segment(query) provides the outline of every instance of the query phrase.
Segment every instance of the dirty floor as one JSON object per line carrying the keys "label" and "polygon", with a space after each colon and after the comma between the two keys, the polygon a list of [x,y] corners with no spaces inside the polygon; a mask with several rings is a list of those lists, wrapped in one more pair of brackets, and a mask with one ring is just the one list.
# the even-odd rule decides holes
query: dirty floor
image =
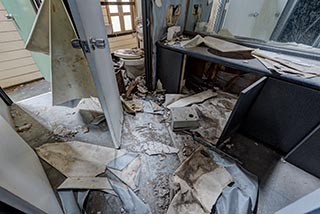
{"label": "dirty floor", "polygon": [[[141,173],[139,187],[136,193],[141,199],[149,205],[152,213],[166,213],[170,202],[170,194],[169,179],[179,165],[181,161],[190,155],[198,146],[188,135],[176,135],[168,128],[163,116],[144,113],[138,113],[134,116],[125,113],[121,148],[141,154]],[[17,127],[31,123],[31,129],[18,133],[34,148],[49,142],[54,142],[58,139],[53,133],[57,126],[62,126],[71,132],[63,138],[58,140],[66,141],[70,139],[105,146],[111,146],[111,141],[106,124],[101,124],[97,126],[87,126],[83,120],[77,109],[58,106],[52,107],[51,102],[51,95],[46,82],[40,81],[9,92],[9,96],[17,103],[11,107],[11,113]],[[320,187],[320,180],[289,164],[281,161],[281,156],[276,152],[237,133],[223,149],[243,162],[243,167],[259,177],[259,201],[256,213],[273,213],[302,196]],[[87,213],[124,213],[119,197],[97,191],[91,191],[87,199],[86,208]],[[180,148],[179,154],[148,155],[141,150],[141,144],[147,142],[159,142],[169,146]],[[43,161],[42,162],[51,183],[54,188],[60,185],[65,178],[62,174]],[[30,89],[35,96],[31,98],[27,94]],[[84,131],[84,125],[89,129]],[[18,91],[23,91],[22,95]]]}

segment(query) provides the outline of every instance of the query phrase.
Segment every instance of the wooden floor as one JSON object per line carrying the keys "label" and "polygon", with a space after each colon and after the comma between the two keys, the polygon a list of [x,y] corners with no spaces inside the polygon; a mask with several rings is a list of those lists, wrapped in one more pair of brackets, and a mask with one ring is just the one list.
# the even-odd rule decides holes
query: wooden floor
{"label": "wooden floor", "polygon": [[25,44],[21,37],[17,31],[13,21],[5,18],[6,11],[0,1],[0,87],[4,88],[20,84],[31,81],[37,79],[42,78],[42,74],[40,72],[31,55],[31,52],[24,49]]}

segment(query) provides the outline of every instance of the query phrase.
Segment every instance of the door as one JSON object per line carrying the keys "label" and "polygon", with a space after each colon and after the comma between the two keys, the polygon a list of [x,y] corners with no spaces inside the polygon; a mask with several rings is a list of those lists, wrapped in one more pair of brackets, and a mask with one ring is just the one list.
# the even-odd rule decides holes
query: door
{"label": "door", "polygon": [[[33,4],[31,0],[1,0],[8,13],[12,16],[10,17],[9,17],[15,25],[24,42],[26,42],[31,31],[34,21],[36,17],[36,11]],[[49,81],[50,79],[50,61],[49,56],[41,53],[32,53],[32,56],[34,60],[39,68],[43,76]]]}
{"label": "door", "polygon": [[115,148],[119,148],[121,140],[121,133],[123,118],[123,113],[116,79],[107,38],[107,34],[105,26],[102,12],[99,0],[68,0],[72,16],[75,26],[82,44],[87,44],[85,49],[83,49],[87,59],[96,87],[99,99],[104,112]]}
{"label": "door", "polygon": [[38,157],[34,151],[14,130],[0,114],[0,134],[1,138],[0,149],[0,161],[1,165],[0,170],[0,201],[5,203],[25,213],[42,214],[48,213],[63,214],[62,210]]}

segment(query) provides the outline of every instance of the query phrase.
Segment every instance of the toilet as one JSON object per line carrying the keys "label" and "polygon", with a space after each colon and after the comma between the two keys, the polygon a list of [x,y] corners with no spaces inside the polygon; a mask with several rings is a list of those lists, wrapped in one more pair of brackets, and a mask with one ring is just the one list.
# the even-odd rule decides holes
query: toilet
{"label": "toilet", "polygon": [[144,66],[144,62],[143,51],[140,49],[121,49],[114,51],[114,55],[120,58],[124,63],[124,67],[126,70],[127,71],[127,75],[130,79],[134,79],[139,76],[143,75],[145,72]]}

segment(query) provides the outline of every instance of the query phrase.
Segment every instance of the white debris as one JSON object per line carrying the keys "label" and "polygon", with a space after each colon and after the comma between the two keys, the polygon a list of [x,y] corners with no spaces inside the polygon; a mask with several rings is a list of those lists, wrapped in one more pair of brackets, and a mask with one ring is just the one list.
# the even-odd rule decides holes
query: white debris
{"label": "white debris", "polygon": [[126,150],[118,150],[110,148],[86,143],[75,141],[70,142],[56,143],[51,143],[45,144],[35,149],[40,157],[54,167],[63,174],[68,177],[94,177],[99,174],[104,172],[108,163],[116,158],[126,154]]}

